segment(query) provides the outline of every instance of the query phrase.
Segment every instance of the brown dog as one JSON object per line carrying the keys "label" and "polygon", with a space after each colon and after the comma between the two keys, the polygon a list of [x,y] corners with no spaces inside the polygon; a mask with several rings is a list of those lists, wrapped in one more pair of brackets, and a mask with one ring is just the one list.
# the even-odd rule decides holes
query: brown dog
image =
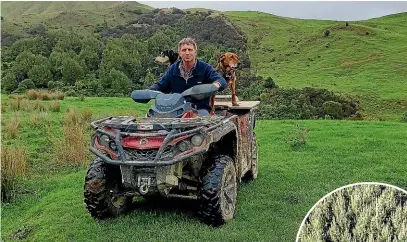
{"label": "brown dog", "polygon": [[[234,53],[230,52],[226,52],[219,57],[217,62],[216,71],[218,72],[224,77],[228,84],[228,87],[230,87],[232,92],[232,105],[235,106],[239,106],[236,100],[236,76],[235,72],[238,67],[239,63],[239,57]],[[212,109],[211,114],[212,116],[214,113],[214,108],[215,96],[214,94],[211,98],[210,103]]]}

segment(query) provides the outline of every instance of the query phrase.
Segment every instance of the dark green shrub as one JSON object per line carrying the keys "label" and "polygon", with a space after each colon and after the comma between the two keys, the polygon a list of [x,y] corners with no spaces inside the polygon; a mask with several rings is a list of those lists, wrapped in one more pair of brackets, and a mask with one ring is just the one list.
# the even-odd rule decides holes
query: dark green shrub
{"label": "dark green shrub", "polygon": [[265,80],[264,85],[264,87],[267,88],[272,89],[277,87],[276,83],[274,81],[271,77],[269,77]]}
{"label": "dark green shrub", "polygon": [[25,86],[26,89],[32,89],[36,88],[35,84],[34,83],[31,79],[27,79],[23,80],[21,83],[20,81],[19,87],[21,86]]}
{"label": "dark green shrub", "polygon": [[64,86],[64,83],[60,81],[49,81],[48,84],[48,88],[52,90],[62,90]]}
{"label": "dark green shrub", "polygon": [[343,118],[343,113],[342,104],[334,101],[327,101],[322,104],[322,105],[325,115],[328,115],[335,119],[339,119]]}
{"label": "dark green shrub", "polygon": [[331,118],[335,119],[350,118],[354,118],[359,110],[359,105],[358,101],[346,96],[336,94],[326,89],[307,88],[299,89],[291,89],[275,88],[267,91],[266,93],[262,94],[262,102],[258,110],[258,117],[262,119],[313,119],[326,118],[327,114]]}

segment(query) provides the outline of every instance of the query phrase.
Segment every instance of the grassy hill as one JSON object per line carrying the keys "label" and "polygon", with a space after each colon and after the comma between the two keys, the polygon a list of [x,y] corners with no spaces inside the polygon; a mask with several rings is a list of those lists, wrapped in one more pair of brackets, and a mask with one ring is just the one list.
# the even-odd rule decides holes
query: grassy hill
{"label": "grassy hill", "polygon": [[[312,20],[303,20],[280,17],[258,12],[226,12],[227,15],[235,25],[242,29],[248,36],[249,53],[253,65],[259,75],[273,77],[277,84],[283,87],[293,87],[298,88],[312,86],[355,95],[361,99],[366,111],[376,118],[384,114],[383,119],[399,119],[407,110],[407,59],[407,31],[404,27],[407,23],[407,13],[398,14],[365,21],[349,22],[349,26],[345,26],[345,22]],[[331,32],[328,37],[324,36],[325,29]]]}
{"label": "grassy hill", "polygon": [[87,34],[92,32],[96,24],[102,24],[105,20],[109,26],[114,26],[119,24],[123,24],[128,21],[135,18],[136,14],[151,10],[154,8],[135,2],[115,2],[111,1],[87,2],[1,2],[1,16],[5,17],[2,23],[2,30],[11,34],[23,34],[25,29],[37,24],[43,24],[50,28],[71,28],[84,34]]}

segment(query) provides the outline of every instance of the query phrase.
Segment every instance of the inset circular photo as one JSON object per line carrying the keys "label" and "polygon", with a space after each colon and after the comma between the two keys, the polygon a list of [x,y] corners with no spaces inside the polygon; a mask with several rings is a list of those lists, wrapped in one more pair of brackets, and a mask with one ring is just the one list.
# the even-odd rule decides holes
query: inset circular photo
{"label": "inset circular photo", "polygon": [[402,189],[388,184],[367,182],[348,185],[337,189],[321,199],[313,206],[304,219],[297,234],[296,242],[358,242],[362,241],[367,242],[383,241],[388,242],[403,242],[407,241],[407,191]]}

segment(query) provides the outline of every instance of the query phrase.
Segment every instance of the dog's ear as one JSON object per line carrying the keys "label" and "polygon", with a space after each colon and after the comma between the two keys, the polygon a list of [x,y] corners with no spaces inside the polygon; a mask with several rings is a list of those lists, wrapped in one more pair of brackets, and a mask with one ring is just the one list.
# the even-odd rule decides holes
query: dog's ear
{"label": "dog's ear", "polygon": [[226,58],[225,54],[222,54],[218,59],[217,63],[218,61],[218,63],[222,63],[222,61]]}
{"label": "dog's ear", "polygon": [[173,50],[169,50],[168,53],[170,55],[174,55],[174,51]]}

